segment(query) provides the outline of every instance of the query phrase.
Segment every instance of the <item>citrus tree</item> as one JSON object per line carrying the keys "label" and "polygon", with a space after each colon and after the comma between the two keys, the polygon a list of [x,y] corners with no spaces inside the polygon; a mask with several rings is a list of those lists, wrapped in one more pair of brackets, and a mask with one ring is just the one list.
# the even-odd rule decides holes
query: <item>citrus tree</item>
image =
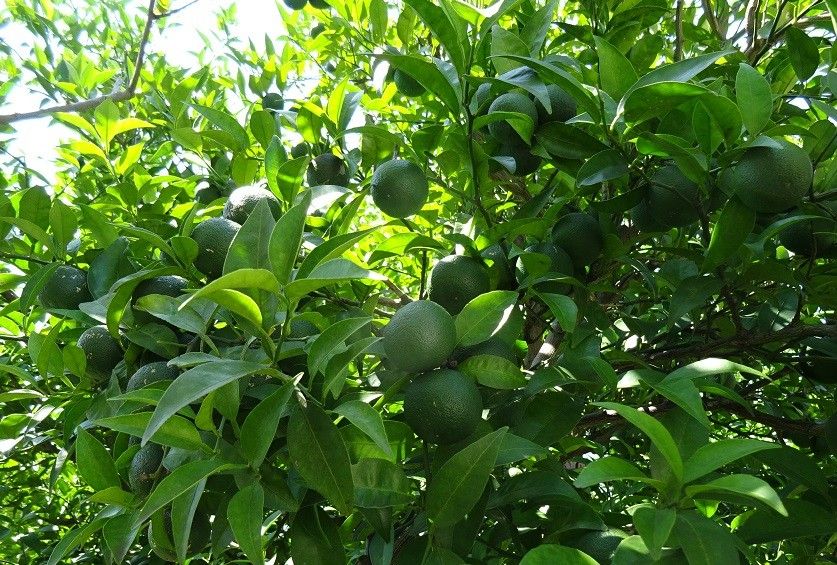
{"label": "citrus tree", "polygon": [[[0,430],[0,557],[6,563],[337,563],[708,564],[829,562],[837,546],[834,384],[837,380],[837,158],[835,1],[508,0],[491,4],[453,0],[289,0],[262,8],[281,15],[285,27],[257,42],[236,37],[234,7],[213,15],[194,69],[173,65],[154,40],[189,26],[204,2],[7,2],[1,21],[27,38],[20,49],[0,44],[0,101],[27,91],[32,110],[0,115],[0,216],[2,272]],[[50,172],[13,150],[34,117],[70,133],[50,154]]]}

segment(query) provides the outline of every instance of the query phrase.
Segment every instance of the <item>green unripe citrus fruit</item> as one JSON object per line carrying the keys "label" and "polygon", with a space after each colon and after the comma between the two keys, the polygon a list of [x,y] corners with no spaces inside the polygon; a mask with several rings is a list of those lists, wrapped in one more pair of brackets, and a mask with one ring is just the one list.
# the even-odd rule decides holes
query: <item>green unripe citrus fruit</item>
{"label": "green unripe citrus fruit", "polygon": [[401,159],[392,159],[381,164],[376,168],[371,181],[371,195],[376,206],[387,215],[398,218],[406,218],[420,211],[428,197],[429,189],[427,178],[419,166],[409,161]]}
{"label": "green unripe citrus fruit", "polygon": [[621,530],[611,529],[606,531],[595,531],[589,532],[583,535],[574,542],[572,546],[582,551],[594,559],[601,565],[610,565],[617,548],[621,542],[628,535]]}
{"label": "green unripe citrus fruit", "polygon": [[191,236],[198,245],[198,255],[194,262],[196,268],[210,279],[215,279],[221,276],[225,259],[230,246],[241,225],[225,218],[212,218],[195,226]]}
{"label": "green unripe citrus fruit", "polygon": [[255,185],[238,187],[231,193],[225,205],[223,212],[223,217],[242,225],[247,219],[259,202],[263,201],[267,203],[274,218],[278,219],[281,214],[281,206],[279,200],[273,193],[266,189]]}
{"label": "green unripe citrus fruit", "polygon": [[145,497],[150,493],[152,489],[163,459],[164,454],[161,446],[153,443],[146,443],[134,456],[131,462],[128,475],[128,481],[132,492],[137,496],[141,498]]}
{"label": "green unripe citrus fruit", "polygon": [[51,275],[38,296],[42,305],[47,308],[77,310],[80,303],[91,301],[92,297],[88,289],[86,272],[70,265],[59,265]]}
{"label": "green unripe citrus fruit", "polygon": [[382,338],[384,350],[390,366],[394,369],[410,373],[417,373],[432,369],[445,363],[453,351],[457,340],[456,329],[453,318],[443,307],[429,300],[419,300],[400,307],[384,329]]}
{"label": "green unripe citrus fruit", "polygon": [[489,355],[502,358],[516,364],[519,362],[518,354],[516,348],[508,341],[495,335],[487,340],[472,346],[461,348],[455,351],[453,357],[457,362],[461,362],[471,357],[482,355]]}
{"label": "green unripe citrus fruit", "polygon": [[[164,275],[144,280],[138,284],[133,293],[132,298],[134,302],[145,296],[152,295],[163,295],[173,297],[177,297],[183,294],[189,282],[185,278],[174,275]],[[155,320],[155,317],[141,310],[133,310],[134,318],[137,323],[147,323]]]}
{"label": "green unripe citrus fruit", "polygon": [[[488,113],[499,112],[514,112],[524,114],[530,117],[537,128],[538,118],[537,110],[533,102],[525,95],[519,92],[511,91],[498,96],[491,104]],[[522,143],[524,142],[507,120],[494,121],[488,125],[489,131],[492,136],[501,141],[508,141],[513,139]]]}
{"label": "green unripe citrus fruit", "polygon": [[532,153],[530,147],[524,143],[518,138],[512,138],[504,142],[498,152],[499,156],[508,156],[513,158],[515,163],[515,169],[514,174],[518,176],[526,176],[537,171],[542,161],[541,157]]}
{"label": "green unripe citrus fruit", "polygon": [[778,140],[781,147],[752,147],[744,153],[738,163],[723,172],[719,179],[720,187],[728,194],[736,194],[744,204],[757,212],[781,212],[799,205],[812,182],[813,170],[811,159],[802,148],[783,140]]}
{"label": "green unripe citrus fruit", "polygon": [[487,270],[482,262],[469,256],[457,255],[450,255],[438,261],[431,271],[429,299],[441,305],[452,315],[458,314],[469,301],[490,290],[489,277]]}
{"label": "green unripe citrus fruit", "polygon": [[284,101],[282,95],[278,93],[268,93],[263,96],[261,103],[262,107],[266,110],[271,111],[275,111],[282,110],[284,105]]}
{"label": "green unripe citrus fruit", "polygon": [[697,221],[699,217],[700,197],[700,190],[697,184],[688,179],[675,165],[666,165],[657,170],[650,178],[651,182],[646,195],[647,206],[659,224],[667,228],[687,226]]}
{"label": "green unripe citrus fruit", "polygon": [[399,69],[396,69],[393,74],[393,80],[399,92],[408,97],[416,97],[424,94],[426,90],[425,87],[412,76],[405,72]]}
{"label": "green unripe citrus fruit", "polygon": [[325,153],[314,158],[309,165],[307,170],[306,177],[309,186],[329,185],[348,186],[349,179],[348,168],[342,159],[331,153]]}
{"label": "green unripe citrus fruit", "polygon": [[473,379],[457,371],[449,369],[439,369],[415,377],[405,390],[404,413],[406,422],[420,438],[432,443],[443,444],[450,444],[464,439],[474,432],[481,418],[483,406],[480,392]]}
{"label": "green unripe citrus fruit", "polygon": [[[837,245],[837,220],[829,216],[823,216],[819,218],[800,221],[789,226],[780,233],[778,239],[783,246],[794,253],[808,257],[823,257]],[[804,210],[803,214],[813,213],[815,216],[818,211],[812,210]]]}
{"label": "green unripe citrus fruit", "polygon": [[284,0],[285,5],[290,8],[294,10],[300,10],[304,8],[307,4],[307,0]]}
{"label": "green unripe citrus fruit", "polygon": [[294,159],[302,157],[306,155],[310,152],[311,148],[309,144],[305,142],[300,143],[295,145],[291,148],[290,154]]}
{"label": "green unripe citrus fruit", "polygon": [[166,362],[153,362],[142,366],[131,376],[125,388],[126,392],[142,388],[152,383],[167,380],[172,381],[179,375],[179,371],[176,367],[168,365]]}
{"label": "green unripe citrus fruit", "polygon": [[319,9],[326,9],[330,8],[330,5],[324,0],[309,0],[310,5],[314,8]]}
{"label": "green unripe citrus fruit", "polygon": [[597,220],[589,214],[573,212],[560,217],[553,228],[552,234],[555,245],[563,249],[570,256],[575,267],[579,268],[590,264],[601,254],[604,244],[604,236],[601,228]]}
{"label": "green unripe citrus fruit", "polygon": [[554,84],[550,84],[546,86],[550,102],[551,112],[543,105],[539,99],[535,99],[535,104],[538,114],[538,123],[541,124],[555,121],[564,122],[574,117],[577,113],[577,105],[575,100],[565,91],[559,86]]}
{"label": "green unripe citrus fruit", "polygon": [[488,268],[491,280],[496,282],[496,289],[501,290],[511,290],[516,288],[515,274],[511,264],[504,252],[501,244],[493,244],[482,251],[481,255],[492,262]]}
{"label": "green unripe citrus fruit", "polygon": [[95,385],[101,385],[108,381],[115,366],[123,359],[123,351],[120,345],[110,334],[105,326],[94,326],[84,331],[80,336],[77,342],[78,347],[84,352],[86,359],[86,373]]}
{"label": "green unripe citrus fruit", "polygon": [[[525,248],[526,253],[538,253],[546,256],[550,262],[545,272],[536,274],[537,279],[549,273],[567,276],[573,276],[574,270],[572,259],[563,249],[549,242],[542,242]],[[568,293],[572,287],[568,284],[556,281],[545,281],[534,284],[534,288],[540,292],[562,294]],[[523,258],[518,258],[516,272],[518,281],[522,283],[531,277]]]}

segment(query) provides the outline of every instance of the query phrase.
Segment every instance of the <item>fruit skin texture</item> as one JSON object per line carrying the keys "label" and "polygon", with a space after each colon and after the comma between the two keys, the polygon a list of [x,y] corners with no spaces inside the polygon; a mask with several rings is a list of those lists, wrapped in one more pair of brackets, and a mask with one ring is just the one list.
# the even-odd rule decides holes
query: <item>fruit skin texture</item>
{"label": "fruit skin texture", "polygon": [[142,366],[131,376],[125,388],[126,392],[142,388],[152,383],[167,380],[173,380],[179,375],[179,371],[176,367],[170,366],[165,362],[154,362]]}
{"label": "fruit skin texture", "polygon": [[565,122],[573,117],[577,114],[577,105],[575,100],[565,91],[558,85],[550,84],[545,86],[549,95],[551,110],[551,115],[546,108],[538,99],[535,103],[538,115],[538,120],[540,124],[556,121],[561,122]]}
{"label": "fruit skin texture", "polygon": [[[815,219],[802,221],[785,228],[779,235],[778,240],[785,247],[794,253],[808,257],[822,257],[834,248],[837,243],[837,220],[830,217],[822,217]],[[808,211],[802,211],[806,215]]]}
{"label": "fruit skin texture", "polygon": [[401,159],[393,159],[383,163],[376,168],[371,181],[371,195],[376,206],[387,215],[398,218],[406,218],[420,211],[428,197],[429,189],[427,178],[419,166],[409,161]]}
{"label": "fruit skin texture", "polygon": [[279,201],[273,193],[266,189],[255,185],[250,185],[237,188],[231,193],[224,207],[223,213],[223,217],[239,224],[244,223],[260,201],[266,201],[274,218],[278,219],[281,214],[281,206]]}
{"label": "fruit skin texture", "polygon": [[498,243],[488,247],[481,252],[481,255],[493,262],[488,268],[490,273],[496,273],[496,277],[491,277],[492,280],[496,278],[496,289],[501,290],[513,290],[516,286],[514,272],[510,263],[503,250],[502,246]]}
{"label": "fruit skin texture", "polygon": [[675,165],[666,165],[657,170],[651,177],[651,185],[648,190],[646,203],[649,211],[655,218],[658,224],[667,227],[685,227],[695,222],[699,219],[700,191],[698,185],[689,179]]}
{"label": "fruit skin texture", "polygon": [[325,153],[314,158],[308,167],[306,174],[307,182],[309,186],[327,185],[333,185],[344,186],[348,185],[349,179],[348,169],[342,159],[331,153]]}
{"label": "fruit skin texture", "polygon": [[128,481],[132,492],[139,497],[144,498],[151,492],[157,472],[162,462],[163,456],[163,449],[159,444],[148,443],[135,454],[130,466],[128,476]]}
{"label": "fruit skin texture", "polygon": [[[559,247],[549,242],[542,242],[528,247],[524,251],[531,253],[539,253],[547,256],[550,260],[550,265],[547,272],[552,273],[569,276],[573,276],[574,272],[573,262],[569,254]],[[571,285],[555,281],[545,281],[534,284],[534,288],[539,291],[548,293],[565,294],[571,290]],[[518,259],[516,271],[518,281],[522,283],[527,279],[529,275],[522,260]]]}
{"label": "fruit skin texture", "polygon": [[590,264],[601,254],[604,244],[604,239],[602,231],[597,220],[588,214],[577,212],[573,212],[560,217],[553,228],[552,234],[555,245],[563,249],[571,258],[575,267],[579,268]]}
{"label": "fruit skin texture", "polygon": [[96,386],[107,382],[114,367],[123,359],[123,351],[119,344],[110,334],[105,326],[95,326],[83,331],[76,344],[85,352],[87,374]]}
{"label": "fruit skin texture", "polygon": [[438,367],[448,359],[453,351],[456,343],[456,330],[453,318],[443,307],[429,300],[418,300],[404,306],[398,310],[384,329],[382,338],[384,350],[391,367],[408,373],[418,373]]}
{"label": "fruit skin texture", "polygon": [[488,273],[482,262],[469,256],[455,255],[450,255],[437,262],[431,272],[429,299],[444,307],[450,314],[455,315],[459,313],[469,301],[490,290],[490,285]]}
{"label": "fruit skin texture", "polygon": [[196,268],[210,279],[215,279],[221,276],[226,255],[231,243],[241,226],[237,223],[225,218],[212,218],[197,225],[192,232],[192,237],[198,245],[198,255],[194,262]]}
{"label": "fruit skin texture", "polygon": [[530,149],[525,143],[513,139],[503,143],[498,153],[500,156],[509,156],[513,158],[515,162],[515,170],[514,174],[517,176],[526,176],[533,173],[538,170],[542,160],[540,156],[533,154]]}
{"label": "fruit skin texture", "polygon": [[589,532],[583,535],[574,542],[571,546],[582,551],[597,561],[602,565],[609,565],[618,546],[627,535],[620,530],[612,529],[605,531],[595,531]]}
{"label": "fruit skin texture", "polygon": [[520,361],[515,347],[507,341],[495,335],[487,340],[469,347],[461,348],[455,351],[453,357],[456,361],[460,363],[471,357],[481,355],[489,355],[502,358],[516,364]]}
{"label": "fruit skin texture", "polygon": [[747,150],[742,156],[738,163],[723,172],[719,179],[720,188],[729,194],[735,193],[744,204],[757,212],[770,213],[781,212],[799,205],[813,179],[813,167],[809,156],[804,150],[795,145],[783,140],[776,140],[781,144],[782,148],[766,147],[754,147]]}
{"label": "fruit skin texture", "polygon": [[268,93],[263,96],[261,103],[265,110],[273,111],[282,110],[284,105],[284,101],[280,93]]}
{"label": "fruit skin texture", "polygon": [[291,156],[296,159],[304,156],[308,154],[311,148],[309,144],[305,142],[302,142],[293,146],[290,151]]}
{"label": "fruit skin texture", "polygon": [[398,69],[396,69],[393,74],[393,80],[399,92],[408,97],[416,97],[425,93],[426,89],[412,76]]}
{"label": "fruit skin texture", "polygon": [[[503,111],[521,113],[529,116],[537,128],[538,120],[538,115],[537,110],[533,102],[525,95],[518,92],[508,92],[499,96],[491,103],[488,113]],[[492,136],[501,141],[515,140],[524,143],[517,132],[513,128],[507,120],[493,122],[488,125],[489,132]]]}
{"label": "fruit skin texture", "polygon": [[480,392],[473,379],[457,371],[449,369],[440,369],[420,375],[412,380],[405,391],[404,412],[406,422],[420,438],[432,443],[449,444],[465,439],[475,430],[481,417],[483,407]]}
{"label": "fruit skin texture", "polygon": [[66,309],[78,309],[79,303],[91,301],[92,297],[88,289],[86,272],[70,265],[60,265],[52,274],[37,297],[45,308]]}

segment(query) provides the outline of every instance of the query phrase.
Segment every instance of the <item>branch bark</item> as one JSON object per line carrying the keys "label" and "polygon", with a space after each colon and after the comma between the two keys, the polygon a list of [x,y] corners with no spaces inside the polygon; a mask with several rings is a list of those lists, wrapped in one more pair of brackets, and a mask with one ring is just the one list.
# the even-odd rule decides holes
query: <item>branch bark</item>
{"label": "branch bark", "polygon": [[115,102],[127,100],[135,96],[145,56],[146,47],[148,42],[152,25],[157,20],[171,14],[155,15],[154,10],[157,0],[149,0],[146,19],[135,61],[134,69],[129,82],[125,88],[112,93],[76,102],[48,107],[33,111],[0,115],[0,125],[4,125],[19,121],[39,118],[60,112],[78,112],[94,108],[106,100],[110,100]]}
{"label": "branch bark", "polygon": [[683,0],[677,0],[675,10],[675,25],[676,31],[675,44],[674,61],[680,61],[683,57],[683,23],[682,19],[683,15],[683,7],[684,3]]}
{"label": "branch bark", "polygon": [[721,29],[710,0],[701,0],[703,12],[712,31],[720,40],[725,40],[725,34]]}

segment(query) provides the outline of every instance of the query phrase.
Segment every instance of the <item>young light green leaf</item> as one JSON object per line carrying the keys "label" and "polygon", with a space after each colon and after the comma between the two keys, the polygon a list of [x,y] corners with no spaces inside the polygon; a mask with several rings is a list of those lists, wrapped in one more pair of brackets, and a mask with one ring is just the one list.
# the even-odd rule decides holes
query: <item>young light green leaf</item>
{"label": "young light green leaf", "polygon": [[351,467],[348,452],[338,429],[321,407],[309,401],[305,406],[299,405],[292,411],[287,431],[289,452],[291,463],[309,486],[321,494],[342,514],[348,516],[351,512],[354,500],[354,490]]}
{"label": "young light green leaf", "polygon": [[249,562],[257,565],[265,563],[261,532],[262,526],[262,518],[264,510],[264,490],[260,484],[255,483],[240,490],[230,499],[227,509],[227,520],[235,538],[241,550],[247,557]]}
{"label": "young light green leaf", "polygon": [[563,565],[597,565],[599,562],[580,550],[574,548],[552,544],[543,544],[530,550],[525,554],[520,562],[520,565],[553,565],[559,563]]}
{"label": "young light green leaf", "polygon": [[257,468],[261,465],[276,434],[279,420],[285,412],[289,400],[294,390],[293,382],[288,382],[258,403],[247,416],[242,426],[240,436],[241,448],[244,455],[253,468]]}
{"label": "young light green leaf", "polygon": [[373,271],[361,267],[346,259],[336,258],[320,264],[304,279],[297,278],[285,287],[286,296],[291,300],[296,300],[318,289],[348,280],[362,279],[375,280],[385,280],[384,276]]}
{"label": "young light green leaf", "polygon": [[269,206],[266,201],[259,201],[244,223],[235,235],[229,247],[223,267],[223,274],[229,274],[244,269],[269,269],[269,245],[274,227],[276,223]]}
{"label": "young light green leaf", "polygon": [[666,376],[665,381],[673,381],[681,379],[688,379],[693,380],[697,378],[736,372],[742,372],[759,376],[762,376],[762,372],[740,364],[723,359],[715,358],[708,358],[690,364],[675,370]]}
{"label": "young light green leaf", "polygon": [[291,208],[277,221],[270,239],[270,266],[280,285],[285,285],[289,280],[296,260],[298,256],[304,230],[307,212],[311,202],[311,192],[307,190],[299,203]]}
{"label": "young light green leaf", "polygon": [[261,289],[270,292],[279,292],[279,285],[277,280],[273,273],[266,269],[256,268],[257,269],[246,268],[227,273],[203,287],[192,295],[180,305],[180,309],[184,308],[190,303],[198,298],[225,290],[245,288],[246,289]]}
{"label": "young light green leaf", "polygon": [[744,125],[751,135],[757,135],[768,123],[772,114],[773,98],[769,82],[756,69],[745,63],[740,63],[735,82],[736,100],[740,110]]}
{"label": "young light green leaf", "polygon": [[457,366],[458,370],[473,378],[483,385],[491,388],[503,390],[511,390],[525,386],[526,378],[518,365],[505,358],[493,355],[475,355],[468,358]]}
{"label": "young light green leaf", "polygon": [[757,452],[780,447],[779,445],[762,441],[742,438],[725,439],[700,446],[684,464],[684,483],[689,483],[718,469],[732,462]]}
{"label": "young light green leaf", "polygon": [[681,482],[683,475],[683,463],[678,448],[668,430],[658,421],[649,415],[627,406],[609,402],[598,402],[594,404],[608,410],[613,410],[647,435],[663,456],[676,479]]}
{"label": "young light green leaf", "polygon": [[442,465],[438,472],[434,474],[428,487],[426,507],[428,518],[438,526],[451,525],[464,517],[479,500],[493,470],[502,440],[507,431],[505,427],[482,437],[455,454]]}
{"label": "young light green leaf", "polygon": [[105,446],[83,428],[78,428],[77,437],[75,446],[77,467],[82,479],[95,490],[100,491],[108,488],[121,486],[121,482],[112,458]]}
{"label": "young light green leaf", "polygon": [[265,365],[246,361],[226,360],[221,360],[202,364],[186,371],[171,383],[162,397],[154,412],[142,437],[142,444],[145,445],[154,434],[173,416],[182,408],[226,384],[264,369]]}
{"label": "young light green leaf", "polygon": [[469,301],[457,316],[455,321],[457,332],[458,346],[465,347],[483,342],[497,333],[509,319],[514,310],[518,296],[514,291],[490,291]]}
{"label": "young light green leaf", "polygon": [[391,449],[380,413],[367,403],[357,400],[352,400],[344,403],[334,409],[333,412],[344,417],[356,427],[362,431],[375,442],[377,446],[389,455],[393,455]]}
{"label": "young light green leaf", "polygon": [[352,472],[355,490],[356,504],[362,508],[385,508],[409,503],[412,499],[410,482],[401,467],[387,460],[374,458],[362,458],[352,468]]}
{"label": "young light green leaf", "polygon": [[713,495],[722,495],[726,493],[747,497],[765,504],[783,516],[788,516],[787,511],[778,495],[772,487],[761,479],[748,474],[735,474],[724,476],[704,484],[686,486],[685,491],[686,495],[693,498],[708,498],[712,499]]}
{"label": "young light green leaf", "polygon": [[249,138],[247,132],[243,126],[231,115],[227,111],[223,111],[197,104],[192,104],[192,106],[213,125],[217,127],[225,135],[219,136],[217,140],[235,151],[244,151],[249,145]]}
{"label": "young light green leaf", "polygon": [[64,558],[67,555],[77,547],[83,544],[96,532],[102,528],[108,518],[98,518],[81,527],[73,529],[67,532],[55,546],[50,555],[47,565],[58,565]]}
{"label": "young light green leaf", "polygon": [[578,314],[578,308],[574,301],[568,296],[556,294],[534,292],[547,306],[555,317],[561,328],[567,333],[571,333],[575,330]]}

